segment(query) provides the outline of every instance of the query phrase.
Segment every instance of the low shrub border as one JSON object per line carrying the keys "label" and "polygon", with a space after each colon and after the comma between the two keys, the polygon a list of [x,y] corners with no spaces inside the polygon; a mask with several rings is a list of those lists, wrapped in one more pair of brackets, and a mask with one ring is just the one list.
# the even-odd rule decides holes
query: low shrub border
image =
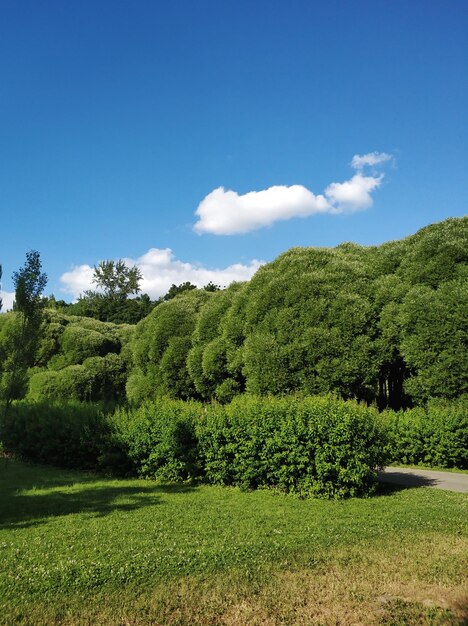
{"label": "low shrub border", "polygon": [[247,488],[272,487],[303,496],[320,496],[332,498],[369,495],[375,490],[377,469],[385,464],[385,447],[384,434],[378,424],[377,411],[354,402],[325,397],[292,398],[238,397],[227,406],[211,405],[197,425],[199,452],[207,482],[236,485]]}
{"label": "low shrub border", "polygon": [[468,469],[468,397],[466,396],[450,402],[439,400],[430,401],[426,408],[419,407],[412,409],[398,412],[386,411],[381,414],[382,423],[387,435],[387,451],[390,462],[408,464],[450,468]]}
{"label": "low shrub border", "polygon": [[241,396],[226,405],[189,402],[161,398],[137,408],[119,408],[110,414],[97,404],[29,402],[15,402],[1,428],[4,448],[31,460],[66,467],[104,470],[119,475],[137,475],[163,481],[180,481],[197,480],[213,484],[233,485],[248,489],[271,488],[304,496],[337,498],[371,495],[375,489],[377,469],[390,462],[468,468],[468,418],[465,399],[449,403],[433,402],[425,409],[419,408],[397,413],[388,411],[380,414],[372,407],[331,397],[273,397]]}

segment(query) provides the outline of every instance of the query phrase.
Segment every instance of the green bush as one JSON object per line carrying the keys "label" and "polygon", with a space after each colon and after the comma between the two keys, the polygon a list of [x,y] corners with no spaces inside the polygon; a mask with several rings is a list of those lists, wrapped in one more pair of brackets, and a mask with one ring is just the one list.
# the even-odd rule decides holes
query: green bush
{"label": "green bush", "polygon": [[450,403],[432,401],[427,409],[419,408],[397,413],[389,411],[382,414],[364,405],[331,397],[278,397],[238,396],[229,404],[206,404],[162,398],[135,408],[119,408],[109,417],[98,405],[73,402],[15,402],[1,426],[4,448],[33,460],[66,467],[101,468],[120,474],[135,474],[164,481],[202,480],[210,484],[233,485],[243,488],[272,488],[302,496],[337,498],[369,495],[375,490],[377,469],[390,461],[451,467],[468,468],[468,401],[466,397]]}
{"label": "green bush", "polygon": [[92,378],[91,381],[90,395],[89,400],[94,401],[101,401],[110,403],[125,399],[126,371],[126,365],[121,355],[110,353],[103,357],[90,357],[84,361],[83,366]]}
{"label": "green bush", "polygon": [[[61,348],[65,362],[60,366],[67,365],[80,364],[87,358],[95,356],[103,356],[112,352],[119,352],[121,346],[118,340],[108,335],[80,324],[69,324],[65,329],[61,337]],[[93,319],[92,322],[97,322]]]}
{"label": "green bush", "polygon": [[117,446],[125,450],[134,471],[144,477],[173,481],[183,481],[200,476],[200,471],[197,456],[197,443],[195,433],[195,422],[203,407],[197,403],[163,398],[130,410],[118,409],[112,417],[113,432]]}
{"label": "green bush", "polygon": [[56,371],[50,370],[38,369],[35,371],[30,373],[29,388],[27,396],[28,401],[38,401],[54,399],[61,399],[59,393],[59,385],[60,373]]}
{"label": "green bush", "polygon": [[60,349],[60,340],[66,325],[62,320],[58,321],[51,321],[49,311],[46,311],[44,320],[42,326],[42,334],[40,339],[36,356],[36,365],[42,367],[46,367],[51,359],[56,356]]}
{"label": "green bush", "polygon": [[159,305],[149,315],[136,326],[132,344],[132,359],[133,365],[127,383],[127,397],[131,403],[139,404],[155,398],[167,396],[182,399],[187,399],[198,396],[187,367],[187,358],[191,345],[191,338],[200,309],[214,294],[195,289],[183,293],[169,301]]}
{"label": "green bush", "polygon": [[457,400],[449,402],[443,401],[430,401],[426,409],[421,407],[395,413],[390,411],[383,413],[381,418],[387,432],[388,440],[388,452],[390,461],[409,464],[420,464],[445,467],[457,467],[461,469],[468,469],[468,395]]}
{"label": "green bush", "polygon": [[28,401],[58,400],[56,401],[102,402],[113,403],[125,397],[126,374],[126,365],[122,356],[110,353],[103,357],[96,356],[87,358],[82,365],[71,365],[57,371],[38,368],[31,372],[27,397]]}
{"label": "green bush", "polygon": [[87,370],[84,365],[71,365],[58,371],[48,370],[39,371],[31,376],[27,400],[38,401],[47,400],[51,401],[55,400],[64,402],[71,401],[90,401],[96,399],[92,397],[93,376],[92,372]]}
{"label": "green bush", "polygon": [[239,486],[243,488],[274,488],[304,496],[342,497],[367,495],[375,489],[376,469],[384,464],[384,441],[375,410],[360,405],[331,398],[266,398],[237,397],[230,405],[213,404],[206,405],[163,398],[129,410],[118,410],[111,419],[118,447],[125,450],[134,470],[140,475],[161,480],[179,481],[198,477],[209,483]]}
{"label": "green bush", "polygon": [[412,289],[403,300],[399,316],[401,327],[401,352],[407,363],[414,373],[406,382],[406,391],[420,404],[431,398],[439,397],[449,399],[468,393],[468,281],[464,278],[447,282],[437,289],[420,285]]}
{"label": "green bush", "polygon": [[69,401],[65,403],[39,402],[33,403],[22,401],[13,404],[1,425],[2,439],[6,449],[30,460],[70,468],[95,469],[99,466],[99,458],[108,447],[110,440],[110,428],[105,414],[101,407],[95,404],[87,404]]}
{"label": "green bush", "polygon": [[271,487],[306,496],[314,495],[335,498],[372,494],[376,483],[376,470],[385,463],[383,431],[378,424],[376,411],[353,402],[345,402],[331,398],[311,397],[302,399],[292,397],[276,398],[244,397],[235,398],[229,406],[211,405],[197,424],[199,452],[206,479],[210,483],[236,485],[246,488]]}
{"label": "green bush", "polygon": [[227,289],[216,292],[203,305],[198,316],[196,325],[192,335],[192,347],[188,354],[187,361],[188,372],[200,397],[205,400],[217,399],[221,401],[225,400],[226,395],[224,391],[226,381],[230,376],[227,365],[227,343],[222,335],[222,327],[223,320],[230,308],[235,297],[243,288],[243,283],[232,283]]}

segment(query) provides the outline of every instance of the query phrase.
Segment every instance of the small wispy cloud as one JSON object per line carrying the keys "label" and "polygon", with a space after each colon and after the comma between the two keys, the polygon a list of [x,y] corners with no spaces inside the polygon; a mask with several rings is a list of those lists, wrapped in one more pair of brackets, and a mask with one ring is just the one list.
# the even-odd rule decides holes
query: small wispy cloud
{"label": "small wispy cloud", "polygon": [[352,178],[344,182],[335,182],[328,185],[323,194],[316,195],[302,185],[282,186],[273,186],[265,190],[249,192],[242,194],[220,187],[208,194],[200,203],[195,213],[198,219],[193,228],[198,233],[208,233],[218,235],[242,234],[271,225],[276,222],[298,217],[303,218],[322,213],[333,214],[363,210],[373,205],[372,194],[381,184],[385,174],[374,174],[365,176],[361,171],[367,166],[376,167],[393,158],[387,153],[373,152],[363,155],[354,155],[350,165],[358,171]]}
{"label": "small wispy cloud", "polygon": [[[140,267],[143,277],[140,285],[142,293],[147,293],[153,300],[165,294],[172,284],[180,284],[187,281],[201,288],[210,282],[223,286],[227,286],[233,282],[249,280],[257,270],[265,262],[253,260],[245,264],[237,263],[224,268],[209,268],[183,261],[177,259],[170,248],[163,249],[153,248],[136,259],[128,258],[124,259],[127,265]],[[96,285],[92,283],[94,271],[93,267],[87,264],[83,264],[75,267],[61,276],[62,291],[70,295],[75,299],[86,290],[95,289]]]}
{"label": "small wispy cloud", "polygon": [[375,166],[389,161],[393,158],[390,154],[383,152],[381,153],[373,151],[375,152],[368,153],[364,155],[354,155],[352,160],[351,165],[354,169],[361,170],[366,166]]}

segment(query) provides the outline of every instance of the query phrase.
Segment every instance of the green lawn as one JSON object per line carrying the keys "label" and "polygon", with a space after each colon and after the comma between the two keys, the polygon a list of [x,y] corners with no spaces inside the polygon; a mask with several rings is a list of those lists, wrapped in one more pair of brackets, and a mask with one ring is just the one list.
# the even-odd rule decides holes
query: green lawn
{"label": "green lawn", "polygon": [[384,485],[376,498],[339,502],[301,500],[267,491],[247,492],[222,487],[159,485],[145,480],[112,480],[93,475],[0,460],[0,624],[123,624],[139,625],[246,624],[466,624],[468,553],[468,496],[426,488],[400,489]]}

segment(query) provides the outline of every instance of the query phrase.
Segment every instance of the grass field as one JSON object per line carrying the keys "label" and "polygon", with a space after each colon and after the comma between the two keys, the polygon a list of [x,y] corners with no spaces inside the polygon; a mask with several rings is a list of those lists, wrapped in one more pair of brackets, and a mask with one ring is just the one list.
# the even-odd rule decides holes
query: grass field
{"label": "grass field", "polygon": [[343,501],[301,500],[267,491],[247,492],[221,487],[160,485],[144,480],[112,480],[93,475],[0,460],[0,624],[194,625],[359,624],[466,624],[468,619],[468,496],[426,488],[398,489],[383,485],[377,497]]}

